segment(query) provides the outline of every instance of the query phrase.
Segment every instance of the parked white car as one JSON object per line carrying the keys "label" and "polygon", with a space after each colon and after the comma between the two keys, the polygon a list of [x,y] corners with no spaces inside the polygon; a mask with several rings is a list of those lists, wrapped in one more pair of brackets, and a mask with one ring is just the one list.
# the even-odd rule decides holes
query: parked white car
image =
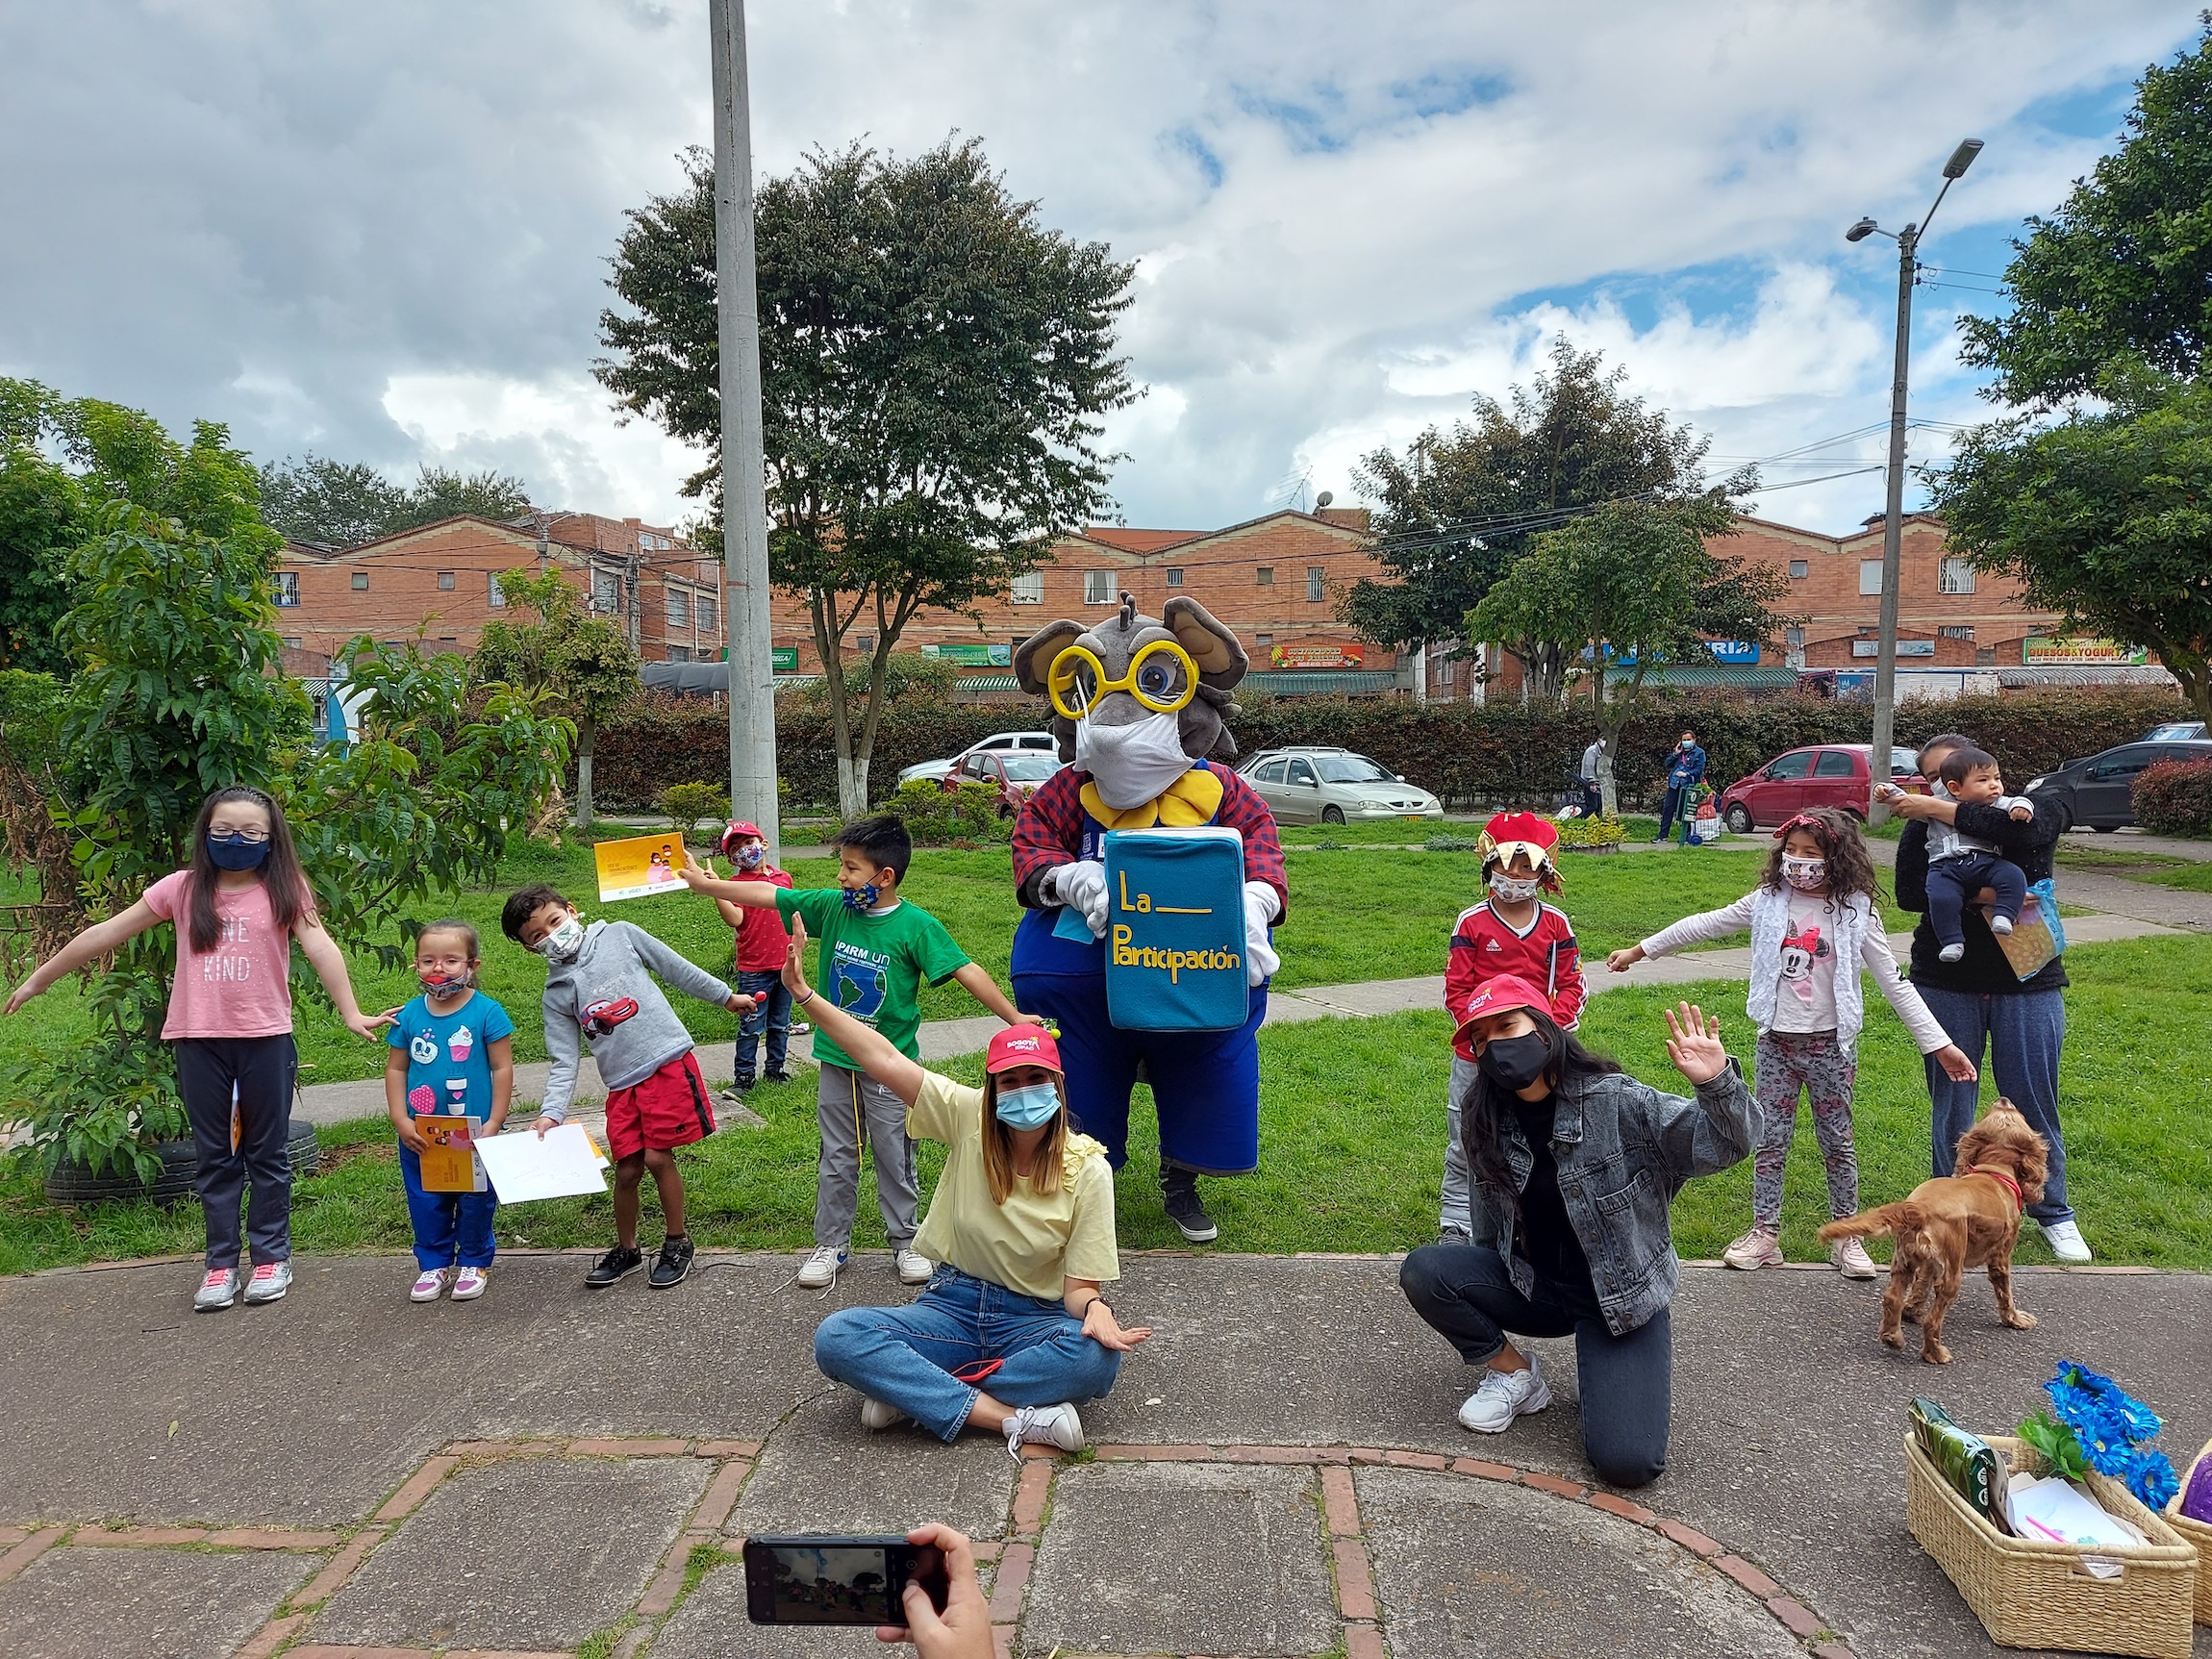
{"label": "parked white car", "polygon": [[990,754],[1037,753],[1057,756],[1058,741],[1049,732],[1035,731],[994,734],[945,759],[921,762],[903,767],[898,775],[899,786],[920,779],[941,782],[971,754]]}
{"label": "parked white car", "polygon": [[1280,823],[1329,823],[1394,818],[1442,818],[1442,801],[1367,757],[1339,747],[1293,747],[1257,752],[1240,766],[1240,772],[1267,803]]}

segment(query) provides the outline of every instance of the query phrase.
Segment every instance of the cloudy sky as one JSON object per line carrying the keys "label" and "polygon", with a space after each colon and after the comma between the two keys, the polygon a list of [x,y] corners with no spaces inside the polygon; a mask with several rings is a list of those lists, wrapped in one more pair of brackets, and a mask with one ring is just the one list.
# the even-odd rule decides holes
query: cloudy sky
{"label": "cloudy sky", "polygon": [[[1923,212],[1955,141],[1976,135],[1989,148],[1946,203],[1923,256],[1946,273],[1917,294],[1914,415],[1955,423],[1983,410],[1952,351],[1952,318],[2002,306],[1994,279],[2023,215],[2049,210],[2119,132],[2135,76],[2195,38],[2197,1],[1722,0],[1669,5],[1363,4],[758,0],[748,11],[758,169],[787,171],[805,149],[861,138],[902,153],[972,133],[1050,224],[1140,262],[1123,339],[1146,396],[1114,422],[1119,508],[1133,525],[1214,526],[1327,489],[1348,499],[1352,462],[1527,378],[1559,331],[1626,365],[1635,389],[1713,435],[1717,457],[1772,458],[1771,485],[1840,471],[1880,454],[1886,409],[1897,269],[1891,243],[1841,240],[1862,212],[1894,226]],[[76,0],[0,8],[0,372],[146,407],[174,425],[211,416],[263,458],[311,450],[411,476],[419,461],[517,471],[547,503],[668,521],[691,512],[675,486],[697,461],[646,425],[619,426],[588,372],[621,212],[679,181],[676,151],[710,139],[705,0]],[[1835,531],[1880,508],[1877,473],[1766,492],[1762,515]],[[1939,452],[1942,430],[1915,432],[1916,459]]]}

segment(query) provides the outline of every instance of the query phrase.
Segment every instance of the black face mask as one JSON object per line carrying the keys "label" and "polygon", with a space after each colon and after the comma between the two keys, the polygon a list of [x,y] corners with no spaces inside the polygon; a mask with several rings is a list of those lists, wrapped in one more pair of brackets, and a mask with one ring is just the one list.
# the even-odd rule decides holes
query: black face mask
{"label": "black face mask", "polygon": [[1491,1041],[1477,1058],[1478,1069],[1500,1088],[1516,1093],[1540,1079],[1550,1059],[1548,1043],[1542,1035],[1534,1031]]}

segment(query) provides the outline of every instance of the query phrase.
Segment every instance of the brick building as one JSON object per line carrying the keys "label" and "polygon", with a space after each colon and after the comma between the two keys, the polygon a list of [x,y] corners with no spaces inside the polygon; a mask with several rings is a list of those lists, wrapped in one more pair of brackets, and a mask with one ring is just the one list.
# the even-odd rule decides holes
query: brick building
{"label": "brick building", "polygon": [[[420,637],[430,650],[472,650],[484,625],[505,611],[495,579],[502,571],[540,567],[540,545],[537,519],[505,522],[462,515],[340,550],[289,543],[278,574],[278,629],[289,650],[331,655],[361,633],[394,642]],[[624,620],[644,661],[718,661],[725,643],[720,565],[698,555],[670,529],[589,514],[553,514],[546,522],[542,561],[585,596],[593,614]]]}

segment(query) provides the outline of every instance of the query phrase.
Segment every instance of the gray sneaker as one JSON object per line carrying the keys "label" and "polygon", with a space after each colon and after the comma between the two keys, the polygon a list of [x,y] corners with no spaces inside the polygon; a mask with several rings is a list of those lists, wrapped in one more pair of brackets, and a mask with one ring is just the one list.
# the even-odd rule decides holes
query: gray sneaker
{"label": "gray sneaker", "polygon": [[234,1305],[238,1296],[239,1276],[236,1269],[214,1269],[207,1271],[193,1299],[194,1312],[223,1311]]}
{"label": "gray sneaker", "polygon": [[292,1270],[288,1260],[259,1264],[254,1267],[243,1295],[243,1301],[248,1305],[261,1305],[280,1299],[286,1295],[292,1280]]}

